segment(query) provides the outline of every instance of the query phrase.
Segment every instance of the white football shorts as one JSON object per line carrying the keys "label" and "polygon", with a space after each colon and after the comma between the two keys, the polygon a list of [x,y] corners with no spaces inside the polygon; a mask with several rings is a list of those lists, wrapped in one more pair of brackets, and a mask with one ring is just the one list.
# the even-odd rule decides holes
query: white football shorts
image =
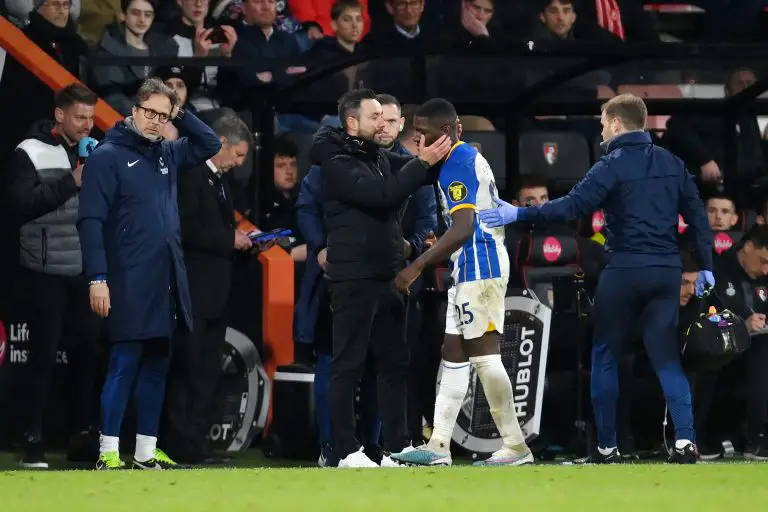
{"label": "white football shorts", "polygon": [[459,335],[468,340],[480,338],[485,332],[496,331],[503,334],[505,314],[504,300],[506,295],[508,278],[498,278],[479,280],[460,283],[450,288],[448,294],[445,334]]}

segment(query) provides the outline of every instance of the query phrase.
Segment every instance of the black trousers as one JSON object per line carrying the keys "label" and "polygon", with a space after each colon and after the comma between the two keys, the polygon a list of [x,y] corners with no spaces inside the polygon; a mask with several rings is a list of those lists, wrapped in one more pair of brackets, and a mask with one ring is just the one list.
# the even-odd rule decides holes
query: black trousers
{"label": "black trousers", "polygon": [[[746,430],[747,442],[750,448],[756,447],[765,431],[765,427],[768,411],[768,336],[758,336],[752,338],[752,346],[743,354],[745,368],[746,408]],[[696,373],[693,377],[693,394],[694,416],[698,435],[703,441],[707,441],[708,429],[708,418],[714,396],[716,392],[719,375],[721,370]]]}
{"label": "black trousers", "polygon": [[378,373],[378,398],[383,434],[383,450],[397,453],[408,445],[406,418],[407,389],[409,358],[406,342],[405,309],[403,295],[398,292],[391,281],[355,280],[330,283],[331,303],[333,314],[333,358],[331,372],[330,390],[334,445],[339,457],[344,458],[361,447],[355,436],[355,415],[354,410],[355,390],[365,371],[367,355],[371,350]]}
{"label": "black trousers", "polygon": [[58,352],[66,347],[71,402],[70,427],[71,432],[83,432],[96,423],[98,407],[95,382],[98,375],[102,349],[100,342],[103,331],[103,322],[90,308],[88,283],[83,276],[66,277],[46,274],[21,268],[18,282],[22,288],[23,309],[29,328],[29,352],[23,375],[22,425],[26,434],[41,438],[44,418],[51,382],[56,366]]}
{"label": "black trousers", "polygon": [[164,444],[172,455],[182,461],[194,461],[204,457],[208,450],[206,438],[216,406],[216,393],[221,373],[221,356],[225,341],[227,322],[225,317],[211,319],[194,317],[193,322],[193,331],[180,334],[174,344],[168,378],[165,406],[165,425],[163,429]]}

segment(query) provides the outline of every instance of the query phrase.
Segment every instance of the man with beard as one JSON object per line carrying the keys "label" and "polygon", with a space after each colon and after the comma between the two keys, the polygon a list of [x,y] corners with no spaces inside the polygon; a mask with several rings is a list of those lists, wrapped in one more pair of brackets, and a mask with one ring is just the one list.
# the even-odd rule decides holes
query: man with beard
{"label": "man with beard", "polygon": [[[372,90],[353,90],[341,97],[338,105],[344,131],[327,128],[319,130],[312,148],[311,161],[321,163],[324,173],[323,187],[326,195],[324,207],[327,236],[327,276],[330,281],[331,304],[333,312],[333,358],[330,389],[334,444],[340,459],[339,467],[378,467],[365,454],[355,436],[354,395],[356,386],[364,372],[369,346],[375,357],[379,372],[378,391],[383,427],[385,452],[401,452],[409,445],[406,424],[406,407],[408,355],[405,339],[405,311],[403,295],[394,288],[392,281],[405,262],[401,217],[406,199],[435,175],[432,169],[450,150],[450,140],[444,136],[427,148],[420,141],[418,158],[403,157],[378,147],[374,138],[384,130],[383,109]],[[386,455],[381,465],[394,464]]]}
{"label": "man with beard", "polygon": [[[9,202],[13,212],[22,225],[18,233],[20,248],[17,258],[22,267],[16,272],[23,292],[21,301],[30,330],[29,352],[23,389],[24,419],[24,454],[19,466],[26,468],[47,468],[42,439],[44,414],[49,390],[62,340],[67,338],[70,371],[75,380],[72,424],[77,435],[71,440],[89,441],[94,390],[95,351],[101,331],[101,321],[89,308],[87,280],[82,271],[80,244],[76,224],[83,169],[82,160],[97,143],[89,135],[94,123],[94,112],[97,96],[81,84],[73,84],[56,93],[54,119],[34,123],[25,139],[17,147],[9,169]],[[70,460],[82,458],[74,455],[74,441],[69,454]]]}

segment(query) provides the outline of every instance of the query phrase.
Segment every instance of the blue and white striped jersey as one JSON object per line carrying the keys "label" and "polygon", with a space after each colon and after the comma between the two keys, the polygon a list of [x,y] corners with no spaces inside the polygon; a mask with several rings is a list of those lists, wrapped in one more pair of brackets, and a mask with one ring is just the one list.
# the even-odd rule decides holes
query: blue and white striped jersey
{"label": "blue and white striped jersey", "polygon": [[[478,211],[495,208],[492,198],[497,192],[493,173],[486,159],[472,146],[460,141],[453,146],[441,169],[439,178],[440,202],[442,212],[448,226],[453,222],[449,216],[459,209],[472,208]],[[474,236],[451,256],[453,284],[509,276],[509,258],[506,250],[504,228],[490,228],[480,223],[479,218],[475,215],[474,226]]]}

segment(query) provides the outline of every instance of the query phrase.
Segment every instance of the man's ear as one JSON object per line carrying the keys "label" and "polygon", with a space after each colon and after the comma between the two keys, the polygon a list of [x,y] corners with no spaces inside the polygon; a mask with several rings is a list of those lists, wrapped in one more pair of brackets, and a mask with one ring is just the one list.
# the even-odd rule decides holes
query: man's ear
{"label": "man's ear", "polygon": [[756,219],[756,223],[760,225],[764,225],[765,223],[765,217],[762,215],[757,215]]}
{"label": "man's ear", "polygon": [[57,123],[62,123],[64,119],[64,112],[61,108],[57,107],[56,107],[54,112],[54,116]]}

